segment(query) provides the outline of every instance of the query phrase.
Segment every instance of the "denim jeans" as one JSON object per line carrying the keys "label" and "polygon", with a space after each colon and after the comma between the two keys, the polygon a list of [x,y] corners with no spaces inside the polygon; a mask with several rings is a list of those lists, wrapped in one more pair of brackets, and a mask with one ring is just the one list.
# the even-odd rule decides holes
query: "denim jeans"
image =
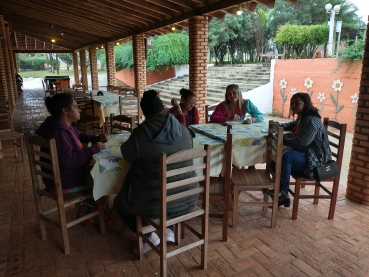
{"label": "denim jeans", "polygon": [[290,181],[290,176],[292,172],[298,173],[302,174],[303,173],[308,161],[307,158],[306,154],[303,153],[298,151],[290,150],[286,150],[282,155],[281,175],[280,182],[280,189],[283,190],[288,190]]}

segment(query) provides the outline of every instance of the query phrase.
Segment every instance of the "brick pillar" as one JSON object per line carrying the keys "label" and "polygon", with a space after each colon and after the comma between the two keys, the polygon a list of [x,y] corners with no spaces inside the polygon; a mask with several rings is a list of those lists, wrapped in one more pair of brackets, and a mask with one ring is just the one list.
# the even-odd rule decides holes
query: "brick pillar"
{"label": "brick pillar", "polygon": [[80,57],[81,75],[81,80],[83,84],[84,84],[87,89],[88,87],[88,81],[87,72],[86,55],[85,50],[80,50],[79,53]]}
{"label": "brick pillar", "polygon": [[90,63],[91,77],[92,88],[93,90],[97,90],[99,89],[98,78],[97,64],[96,49],[95,47],[90,47],[89,52]]}
{"label": "brick pillar", "polygon": [[15,105],[14,89],[12,73],[10,62],[11,52],[9,48],[5,26],[4,24],[4,20],[2,15],[0,15],[0,35],[2,38],[0,43],[2,48],[3,58],[5,70],[5,77],[7,89],[9,104],[14,107]]}
{"label": "brick pillar", "polygon": [[366,43],[364,47],[364,57],[362,65],[362,72],[359,93],[359,97],[356,118],[355,127],[352,144],[351,157],[349,167],[346,195],[347,198],[356,202],[369,206],[369,23],[367,26],[366,39]]}
{"label": "brick pillar", "polygon": [[133,45],[134,65],[135,89],[137,90],[139,98],[142,98],[143,92],[145,91],[147,83],[146,82],[146,51],[144,35],[143,34],[139,34],[137,35],[133,35],[132,38]]}
{"label": "brick pillar", "polygon": [[8,97],[8,87],[6,73],[6,66],[4,60],[4,54],[3,56],[4,49],[2,41],[0,39],[0,96],[5,96],[6,100]]}
{"label": "brick pillar", "polygon": [[79,75],[79,71],[78,56],[76,52],[73,52],[72,55],[73,64],[74,76],[75,83],[79,83],[80,81]]}
{"label": "brick pillar", "polygon": [[108,85],[116,85],[116,78],[115,76],[116,72],[115,61],[114,46],[114,42],[109,42],[105,44],[106,57],[107,77],[108,81]]}
{"label": "brick pillar", "polygon": [[[17,99],[19,94],[18,93],[18,89],[15,75],[17,74],[15,60],[13,59],[14,55],[13,54],[11,42],[10,37],[10,30],[8,26],[6,26],[6,32],[8,44],[9,54],[9,58],[11,73],[11,77],[14,89],[14,98]],[[20,94],[20,91],[19,92]]]}
{"label": "brick pillar", "polygon": [[199,111],[200,119],[200,123],[205,123],[205,107],[207,100],[207,74],[208,52],[208,16],[193,16],[189,18],[189,47],[190,51],[189,62],[189,89],[193,91],[197,96],[196,102],[196,106]]}

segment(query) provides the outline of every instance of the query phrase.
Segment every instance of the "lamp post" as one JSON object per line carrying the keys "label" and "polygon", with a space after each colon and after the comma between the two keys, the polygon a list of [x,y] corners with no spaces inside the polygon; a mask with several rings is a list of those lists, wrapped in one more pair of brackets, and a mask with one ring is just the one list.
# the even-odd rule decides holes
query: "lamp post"
{"label": "lamp post", "polygon": [[325,8],[326,12],[330,14],[329,31],[328,51],[328,56],[331,57],[333,56],[334,52],[334,43],[333,39],[334,37],[335,15],[339,13],[341,6],[342,5],[335,5],[332,9],[332,4],[329,3],[325,5]]}

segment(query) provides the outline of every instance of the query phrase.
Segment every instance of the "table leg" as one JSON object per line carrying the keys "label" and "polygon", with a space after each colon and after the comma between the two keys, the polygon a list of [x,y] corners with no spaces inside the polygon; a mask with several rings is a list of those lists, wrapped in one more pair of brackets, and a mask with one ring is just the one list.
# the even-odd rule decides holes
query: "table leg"
{"label": "table leg", "polygon": [[106,231],[105,219],[105,215],[104,210],[105,210],[104,203],[104,197],[101,197],[97,200],[98,204],[99,214],[100,230],[101,234],[105,235]]}

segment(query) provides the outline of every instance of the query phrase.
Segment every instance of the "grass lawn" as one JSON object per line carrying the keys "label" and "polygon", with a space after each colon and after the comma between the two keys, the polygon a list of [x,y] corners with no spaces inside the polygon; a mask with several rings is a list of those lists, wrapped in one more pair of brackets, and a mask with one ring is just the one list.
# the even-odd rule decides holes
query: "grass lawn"
{"label": "grass lawn", "polygon": [[[42,70],[38,71],[27,71],[19,72],[22,78],[27,78],[31,77],[36,78],[41,78],[45,76],[57,76],[55,75],[64,76],[73,76],[74,72],[73,70],[60,70],[58,75],[55,70],[55,73],[50,72],[46,70]],[[106,73],[106,70],[102,70],[104,71],[98,71],[99,74],[104,73]],[[90,72],[88,69],[87,74],[90,74]]]}

